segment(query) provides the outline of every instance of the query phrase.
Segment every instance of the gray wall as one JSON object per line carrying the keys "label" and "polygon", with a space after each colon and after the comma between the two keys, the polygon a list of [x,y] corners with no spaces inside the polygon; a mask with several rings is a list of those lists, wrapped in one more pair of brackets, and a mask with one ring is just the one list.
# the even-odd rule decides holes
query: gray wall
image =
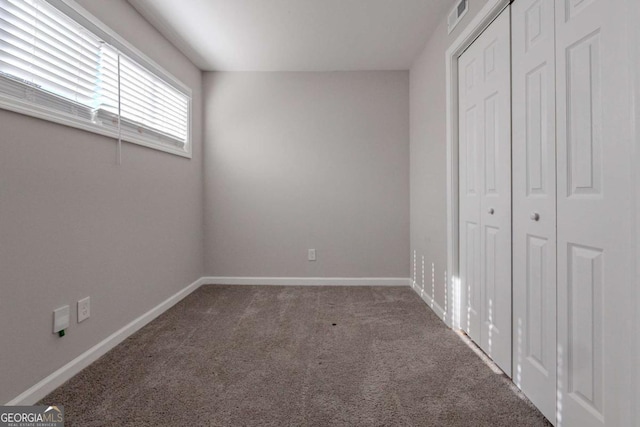
{"label": "gray wall", "polygon": [[447,36],[447,23],[444,19],[429,39],[424,49],[415,61],[410,70],[411,123],[410,150],[411,164],[410,168],[411,206],[411,253],[416,250],[417,258],[417,283],[422,286],[421,262],[424,255],[425,263],[425,289],[430,295],[432,288],[432,267],[434,271],[435,301],[445,310],[445,278],[447,249],[446,232],[446,105],[445,52],[455,39],[482,7],[486,4],[487,0],[469,1],[469,11],[451,34]]}
{"label": "gray wall", "polygon": [[[0,109],[0,322],[4,329],[0,353],[0,403],[5,403],[125,325],[203,275],[202,200],[201,73],[123,0],[96,1],[78,0],[85,8],[193,89],[193,161],[132,144],[123,144],[123,166],[115,165],[116,145],[112,139],[9,112]],[[68,303],[72,308],[72,321],[66,337],[60,338],[52,334],[52,310]],[[91,318],[80,324],[76,324],[75,301],[91,296]]]}
{"label": "gray wall", "polygon": [[[640,124],[640,43],[634,43],[632,68],[634,73],[634,96],[633,94],[636,129],[635,160],[636,165],[640,164],[640,137],[638,124]],[[636,216],[635,221],[636,227],[635,252],[636,262],[635,283],[640,283],[640,262],[637,261],[640,257],[640,170],[635,167],[635,212]],[[640,419],[640,328],[636,327],[635,348],[635,373],[634,388],[633,392],[635,396],[633,403],[634,413],[634,419]],[[631,33],[635,40],[640,40],[640,28],[637,24],[640,20],[640,2],[630,2],[631,8],[631,12],[628,17],[629,27],[633,29]],[[640,325],[640,286],[635,286],[635,316],[633,325]]]}
{"label": "gray wall", "polygon": [[[332,277],[407,277],[409,261],[409,76],[407,71],[387,72],[281,73],[204,73],[205,109],[205,222],[206,274],[219,276]],[[317,262],[307,262],[307,248],[317,248]]]}

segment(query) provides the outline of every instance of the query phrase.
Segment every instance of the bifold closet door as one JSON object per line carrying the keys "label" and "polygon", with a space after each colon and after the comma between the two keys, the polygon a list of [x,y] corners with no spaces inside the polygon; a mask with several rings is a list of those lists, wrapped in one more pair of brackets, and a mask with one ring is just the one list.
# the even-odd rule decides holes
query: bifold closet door
{"label": "bifold closet door", "polygon": [[516,0],[512,5],[512,67],[513,187],[512,191],[513,203],[513,381],[551,422],[555,424],[556,412],[556,207],[555,42],[554,0]]}
{"label": "bifold closet door", "polygon": [[634,285],[632,251],[633,209],[631,161],[633,151],[630,65],[629,54],[631,40],[627,28],[628,0],[556,0],[557,172],[558,366],[558,425],[583,427],[639,425],[639,420],[630,420],[631,352],[633,327],[630,323],[632,310],[630,297]]}
{"label": "bifold closet door", "polygon": [[458,62],[459,88],[459,174],[460,213],[459,224],[461,297],[462,301],[461,326],[467,333],[497,364],[506,374],[511,375],[511,324],[511,172],[510,15],[507,7],[460,57]]}

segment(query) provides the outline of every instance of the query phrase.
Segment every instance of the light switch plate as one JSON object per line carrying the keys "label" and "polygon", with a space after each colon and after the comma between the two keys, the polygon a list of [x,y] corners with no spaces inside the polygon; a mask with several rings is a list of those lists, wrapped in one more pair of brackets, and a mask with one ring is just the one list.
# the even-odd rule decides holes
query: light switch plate
{"label": "light switch plate", "polygon": [[308,252],[308,261],[316,261],[316,250],[314,249],[309,249]]}

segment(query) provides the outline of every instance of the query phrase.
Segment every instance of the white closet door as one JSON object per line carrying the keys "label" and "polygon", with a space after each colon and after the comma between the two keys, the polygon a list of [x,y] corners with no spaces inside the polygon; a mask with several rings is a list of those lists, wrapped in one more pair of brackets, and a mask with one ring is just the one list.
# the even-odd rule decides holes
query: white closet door
{"label": "white closet door", "polygon": [[483,119],[482,103],[478,104],[482,81],[482,60],[474,44],[459,59],[459,182],[460,212],[459,249],[461,292],[462,298],[461,327],[473,341],[480,344],[481,338],[480,332],[481,324],[480,314],[481,308],[481,281],[480,260],[481,244],[480,240],[481,222],[481,172],[483,141],[482,123]]}
{"label": "white closet door", "polygon": [[460,212],[460,267],[463,298],[462,327],[468,334],[507,374],[511,375],[511,146],[510,99],[510,18],[508,7],[459,58]]}
{"label": "white closet door", "polygon": [[632,152],[629,53],[630,49],[626,15],[628,2],[621,0],[556,0],[557,132],[557,149],[558,325],[558,424],[564,426],[637,426],[639,421],[630,419],[631,371],[632,310],[630,298],[633,282],[632,237],[631,156]]}
{"label": "white closet door", "polygon": [[512,6],[512,59],[513,193],[513,335],[513,381],[551,422],[555,424],[556,412],[556,142],[555,130],[555,41],[554,0],[516,0]]}

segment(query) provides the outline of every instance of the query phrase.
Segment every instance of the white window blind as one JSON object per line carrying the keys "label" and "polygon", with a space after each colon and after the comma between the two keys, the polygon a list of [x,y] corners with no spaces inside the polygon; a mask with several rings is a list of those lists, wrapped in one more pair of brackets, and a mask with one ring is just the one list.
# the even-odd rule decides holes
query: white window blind
{"label": "white window blind", "polygon": [[190,154],[190,92],[140,53],[103,27],[83,10],[69,5],[73,2],[62,0],[0,0],[0,106],[44,118],[179,154]]}
{"label": "white window blind", "polygon": [[121,56],[120,65],[121,91],[121,110],[122,118],[133,125],[138,125],[137,132],[154,131],[154,137],[178,141],[186,141],[188,130],[188,99],[174,90],[162,81],[127,57]]}
{"label": "white window blind", "polygon": [[63,16],[55,9],[39,2],[26,0],[0,0],[0,74],[3,78],[0,83],[0,90],[4,93],[32,103],[55,109],[90,120],[92,110],[95,106],[95,96],[97,89],[97,78],[96,73],[99,63],[100,40],[69,19]]}

